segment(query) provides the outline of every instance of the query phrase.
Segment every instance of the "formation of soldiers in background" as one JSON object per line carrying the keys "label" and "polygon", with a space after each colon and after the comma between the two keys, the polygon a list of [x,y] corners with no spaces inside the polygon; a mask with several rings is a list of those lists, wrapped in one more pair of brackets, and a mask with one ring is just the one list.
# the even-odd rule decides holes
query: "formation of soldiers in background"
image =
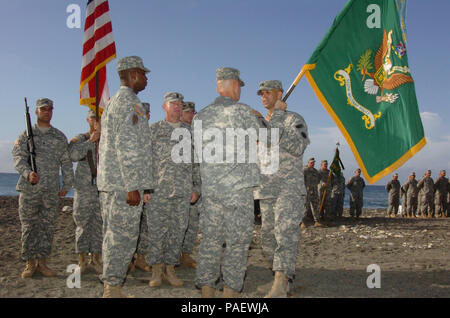
{"label": "formation of soldiers in background", "polygon": [[[408,217],[412,218],[417,217],[427,218],[440,217],[449,217],[450,193],[450,185],[449,180],[446,176],[446,170],[441,170],[438,177],[435,181],[431,178],[432,170],[427,170],[419,181],[416,180],[415,172],[412,172],[404,184],[401,186],[396,172],[386,186],[386,190],[389,194],[387,216],[390,217],[396,217],[400,214],[401,217]],[[400,195],[402,204],[400,206]]]}
{"label": "formation of soldiers in background", "polygon": [[[344,177],[329,172],[327,160],[323,160],[319,171],[314,168],[315,159],[311,158],[302,170],[303,154],[309,142],[307,125],[299,114],[286,110],[287,105],[281,100],[283,89],[280,81],[272,80],[262,82],[257,92],[268,112],[266,117],[239,102],[241,88],[244,84],[235,68],[221,68],[216,71],[217,90],[220,96],[196,115],[194,102],[185,102],[182,93],[170,92],[164,95],[165,119],[149,125],[150,105],[139,100],[137,94],[146,88],[148,70],[138,56],[121,58],[116,65],[122,86],[111,99],[99,123],[91,110],[88,115],[89,132],[77,135],[69,143],[62,132],[50,125],[54,102],[45,97],[36,102],[37,123],[33,128],[36,147],[36,163],[39,173],[31,170],[26,132],[20,135],[13,147],[14,165],[20,176],[16,189],[19,193],[19,214],[22,225],[22,259],[27,262],[21,278],[31,278],[36,271],[47,277],[57,276],[47,265],[59,208],[59,201],[73,185],[74,191],[73,217],[76,227],[76,249],[81,273],[92,270],[100,274],[104,285],[104,297],[124,297],[121,288],[127,273],[137,268],[153,274],[148,286],[159,287],[164,279],[174,287],[182,287],[183,281],[176,276],[175,266],[180,264],[196,268],[196,285],[201,288],[203,297],[215,297],[216,283],[221,276],[224,283],[223,297],[238,297],[243,287],[248,250],[252,236],[254,199],[259,200],[262,217],[261,233],[263,253],[274,276],[273,281],[258,288],[258,293],[271,297],[285,297],[294,277],[299,238],[298,225],[321,227],[333,225],[332,220],[343,215],[345,187],[350,190],[350,216],[357,218],[362,214],[364,181],[359,168],[346,184]],[[175,163],[171,158],[172,149],[178,141],[171,138],[175,128],[185,128],[190,132],[193,119],[201,120],[204,128],[253,128],[257,131],[260,127],[280,129],[280,168],[272,175],[259,174],[262,163],[220,164],[194,161],[194,142],[191,163]],[[448,181],[444,171],[434,184],[429,173],[418,183],[413,177],[401,187],[407,197],[407,210],[416,215],[414,199],[418,196],[422,214],[433,215],[432,198],[436,189],[436,214],[446,214],[448,210]],[[390,213],[397,213],[400,186],[395,178],[386,188],[390,194]],[[197,262],[191,256],[199,228],[202,235]],[[74,175],[71,162],[78,162]],[[60,168],[62,173],[62,188],[59,179]],[[99,155],[97,163],[97,144]]]}

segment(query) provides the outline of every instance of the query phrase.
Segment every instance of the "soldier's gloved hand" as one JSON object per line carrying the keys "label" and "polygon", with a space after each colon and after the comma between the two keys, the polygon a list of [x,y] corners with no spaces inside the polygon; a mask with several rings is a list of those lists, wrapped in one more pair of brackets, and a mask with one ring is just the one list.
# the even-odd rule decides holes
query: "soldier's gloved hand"
{"label": "soldier's gloved hand", "polygon": [[65,197],[67,193],[67,190],[61,190],[59,194],[59,197]]}
{"label": "soldier's gloved hand", "polygon": [[38,183],[40,179],[39,175],[35,172],[32,171],[28,176],[28,180],[32,185],[33,183],[33,185]]}
{"label": "soldier's gloved hand", "polygon": [[143,202],[147,204],[150,200],[151,198],[151,194],[149,193],[147,193],[143,195]]}
{"label": "soldier's gloved hand", "polygon": [[285,111],[287,107],[287,104],[280,100],[279,100],[275,102],[274,109],[276,109],[280,110]]}
{"label": "soldier's gloved hand", "polygon": [[190,202],[191,203],[193,204],[194,203],[198,200],[200,195],[196,192],[192,192]]}
{"label": "soldier's gloved hand", "polygon": [[133,190],[135,191],[127,192],[126,199],[127,204],[128,204],[131,206],[137,206],[139,205],[141,200],[139,191],[137,190]]}

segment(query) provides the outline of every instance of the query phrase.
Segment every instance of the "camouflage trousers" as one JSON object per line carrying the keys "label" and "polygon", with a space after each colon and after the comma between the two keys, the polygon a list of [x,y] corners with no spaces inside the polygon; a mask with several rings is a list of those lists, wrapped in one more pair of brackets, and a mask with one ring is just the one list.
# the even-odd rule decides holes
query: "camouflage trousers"
{"label": "camouflage trousers", "polygon": [[148,254],[150,250],[149,245],[149,234],[148,229],[147,214],[144,207],[148,205],[146,203],[143,208],[143,211],[141,215],[140,226],[139,236],[137,246],[136,253],[143,255],[147,255]]}
{"label": "camouflage trousers", "polygon": [[[390,215],[392,214],[397,215],[398,213],[399,206],[400,200],[399,196],[394,196],[396,197],[389,197],[388,202],[388,207],[387,214]],[[406,214],[406,211],[402,211],[402,215]]]}
{"label": "camouflage trousers", "polygon": [[359,217],[362,213],[363,201],[363,197],[357,194],[351,194],[350,197],[350,208],[349,212],[350,216],[355,216]]}
{"label": "camouflage trousers", "polygon": [[[102,281],[109,285],[116,286],[122,284],[126,276],[127,270],[137,246],[142,208],[142,203],[138,206],[131,206],[126,203],[126,192],[100,192],[100,199],[103,222],[103,242],[102,249],[103,271]],[[143,193],[140,194],[142,199]]]}
{"label": "camouflage trousers", "polygon": [[146,258],[149,265],[158,264],[178,265],[180,261],[180,256],[182,244],[188,221],[190,195],[185,197],[174,197],[170,198],[159,196],[156,192],[152,196],[148,206],[144,206],[147,214],[147,219],[149,226],[149,253]]}
{"label": "camouflage trousers", "polygon": [[402,211],[402,215],[407,214],[409,214],[408,205],[408,199],[406,194],[402,195],[401,196]]}
{"label": "camouflage trousers", "polygon": [[[202,194],[203,200],[202,212],[200,215],[200,231],[202,235],[197,261],[196,280],[196,286],[206,286],[214,287],[222,272],[224,284],[228,287],[236,291],[241,291],[247,267],[248,249],[252,238],[254,222],[254,207],[253,192],[252,188],[241,189],[237,192]],[[227,244],[223,251],[223,243]],[[222,253],[224,258],[221,263]]]}
{"label": "camouflage trousers", "polygon": [[330,207],[331,215],[334,217],[338,216],[342,216],[343,210],[343,199],[344,199],[342,195],[338,193],[337,194],[333,193],[332,194],[330,198]]}
{"label": "camouflage trousers", "polygon": [[184,237],[182,247],[182,252],[191,254],[193,250],[197,236],[198,231],[199,227],[199,217],[201,201],[201,197],[197,202],[189,207],[189,214],[188,225]]}
{"label": "camouflage trousers", "polygon": [[316,194],[307,193],[304,205],[305,207],[305,212],[304,219],[312,219],[316,222],[319,218],[319,199],[316,192]]}
{"label": "camouflage trousers", "polygon": [[333,213],[331,207],[331,194],[329,189],[328,188],[325,194],[325,197],[323,201],[322,210],[321,214],[320,211],[320,206],[321,206],[324,193],[324,190],[320,190],[319,193],[318,208],[319,214],[320,216],[331,217]]}
{"label": "camouflage trousers", "polygon": [[439,193],[436,193],[435,198],[435,214],[438,215],[447,215],[447,198],[446,194],[445,196]]}
{"label": "camouflage trousers", "polygon": [[407,214],[410,216],[412,216],[416,214],[417,212],[418,202],[417,197],[408,196],[406,202],[407,202],[406,205]]}
{"label": "camouflage trousers", "polygon": [[300,196],[292,196],[290,193],[285,195],[281,194],[277,198],[263,199],[260,200],[260,206],[262,219],[261,234],[261,240],[263,253],[268,262],[272,265],[272,270],[282,272],[291,280],[294,279],[299,238],[299,225],[302,219],[304,211],[298,207],[304,206],[304,197]]}
{"label": "camouflage trousers", "polygon": [[101,253],[102,247],[102,219],[100,209],[100,203],[98,193],[97,191],[84,191],[74,190],[73,217],[76,226],[75,235],[75,247],[76,253]]}
{"label": "camouflage trousers", "polygon": [[25,192],[20,192],[19,197],[19,216],[21,224],[22,236],[21,235],[22,245],[21,258],[24,260],[46,258],[50,255],[54,232],[59,209],[59,198],[58,193],[40,192],[35,193]]}
{"label": "camouflage trousers", "polygon": [[427,196],[423,195],[421,198],[421,203],[420,208],[421,214],[428,215],[433,215],[433,197],[431,196]]}

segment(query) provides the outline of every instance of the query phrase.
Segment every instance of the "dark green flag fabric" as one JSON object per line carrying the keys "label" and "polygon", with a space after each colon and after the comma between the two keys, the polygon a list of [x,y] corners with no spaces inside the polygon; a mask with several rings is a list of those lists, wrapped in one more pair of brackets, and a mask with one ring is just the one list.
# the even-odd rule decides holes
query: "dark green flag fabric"
{"label": "dark green flag fabric", "polygon": [[398,7],[395,0],[350,0],[336,18],[331,28],[304,67],[306,77],[321,102],[340,129],[349,144],[360,167],[369,183],[373,183],[395,170],[417,153],[426,143],[415,91],[414,82],[408,64],[408,55],[400,21]]}

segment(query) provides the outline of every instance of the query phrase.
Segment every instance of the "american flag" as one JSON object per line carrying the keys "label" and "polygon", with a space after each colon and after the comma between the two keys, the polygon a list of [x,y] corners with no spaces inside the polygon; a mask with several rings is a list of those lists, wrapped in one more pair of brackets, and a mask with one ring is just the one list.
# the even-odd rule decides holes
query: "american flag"
{"label": "american flag", "polygon": [[98,95],[100,96],[99,103],[99,113],[101,114],[109,98],[109,92],[106,77],[106,64],[116,57],[116,52],[115,43],[113,38],[112,27],[109,11],[108,0],[88,0],[87,4],[83,46],[82,67],[80,85],[80,105],[87,105],[95,111],[96,99],[96,72],[98,72]]}

